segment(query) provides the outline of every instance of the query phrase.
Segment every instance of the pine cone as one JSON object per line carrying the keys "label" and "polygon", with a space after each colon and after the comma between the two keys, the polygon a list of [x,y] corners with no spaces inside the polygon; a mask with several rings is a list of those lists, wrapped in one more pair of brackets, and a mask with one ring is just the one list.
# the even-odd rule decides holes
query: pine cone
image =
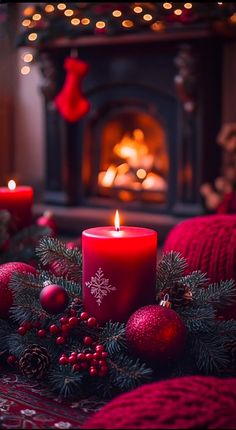
{"label": "pine cone", "polygon": [[169,296],[169,300],[173,307],[176,308],[186,306],[188,306],[190,302],[192,299],[192,294],[191,290],[188,286],[176,284],[171,287],[165,289],[158,294],[158,300],[163,300],[165,295],[168,294]]}
{"label": "pine cone", "polygon": [[50,363],[50,359],[46,348],[40,346],[35,344],[34,344],[26,348],[21,357],[19,361],[19,367],[25,377],[30,378],[34,378],[38,380],[43,378],[47,371],[49,367]]}

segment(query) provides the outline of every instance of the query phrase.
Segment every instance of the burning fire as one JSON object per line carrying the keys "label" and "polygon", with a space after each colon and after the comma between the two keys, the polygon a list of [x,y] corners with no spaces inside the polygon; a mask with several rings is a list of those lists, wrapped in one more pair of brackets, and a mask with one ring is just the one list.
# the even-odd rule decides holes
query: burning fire
{"label": "burning fire", "polygon": [[106,171],[101,171],[98,176],[98,184],[103,187],[112,188],[110,187],[123,188],[137,191],[142,189],[146,190],[161,191],[161,192],[166,191],[167,187],[165,179],[155,172],[155,167],[156,157],[149,152],[149,148],[145,140],[144,132],[140,129],[135,129],[131,134],[127,133],[122,137],[121,141],[116,144],[113,149],[113,153],[117,156],[118,159],[124,160],[124,162],[117,164],[113,163],[108,167]]}

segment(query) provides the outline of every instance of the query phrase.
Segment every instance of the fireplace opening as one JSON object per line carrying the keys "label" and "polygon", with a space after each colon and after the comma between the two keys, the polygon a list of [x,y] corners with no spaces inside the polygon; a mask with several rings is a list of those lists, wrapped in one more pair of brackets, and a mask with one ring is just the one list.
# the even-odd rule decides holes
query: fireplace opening
{"label": "fireplace opening", "polygon": [[136,111],[128,111],[124,108],[123,112],[113,115],[108,118],[100,129],[99,138],[100,142],[99,161],[97,165],[97,171],[95,175],[95,185],[94,190],[97,196],[108,198],[113,198],[125,202],[138,201],[153,202],[161,204],[165,204],[167,200],[168,183],[169,163],[165,130],[160,121],[149,114],[145,112]]}

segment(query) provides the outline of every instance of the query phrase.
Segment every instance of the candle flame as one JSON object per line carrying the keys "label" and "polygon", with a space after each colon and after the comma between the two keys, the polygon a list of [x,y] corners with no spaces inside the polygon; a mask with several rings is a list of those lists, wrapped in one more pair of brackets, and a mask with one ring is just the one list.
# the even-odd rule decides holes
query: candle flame
{"label": "candle flame", "polygon": [[9,190],[15,190],[16,186],[16,182],[14,180],[10,180],[8,183],[8,186]]}
{"label": "candle flame", "polygon": [[120,221],[119,214],[118,210],[116,210],[115,217],[115,223],[114,221],[116,231],[119,232],[120,230]]}

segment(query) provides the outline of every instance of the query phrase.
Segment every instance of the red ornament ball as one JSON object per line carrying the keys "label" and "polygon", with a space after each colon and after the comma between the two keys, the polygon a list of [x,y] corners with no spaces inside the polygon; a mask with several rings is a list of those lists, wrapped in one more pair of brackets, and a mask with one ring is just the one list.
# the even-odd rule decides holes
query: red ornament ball
{"label": "red ornament ball", "polygon": [[184,324],[178,314],[173,309],[158,305],[149,305],[141,308],[132,314],[127,323],[126,330],[126,335],[129,345],[132,349],[139,357],[149,361],[155,361],[162,362],[175,359],[182,351],[185,343],[186,335],[186,329]]}
{"label": "red ornament ball", "polygon": [[0,318],[8,318],[9,314],[9,310],[13,303],[13,297],[12,292],[9,287],[9,285],[12,276],[15,272],[24,273],[24,272],[29,273],[35,274],[37,269],[27,264],[19,262],[10,262],[1,265],[0,268]]}
{"label": "red ornament ball", "polygon": [[69,297],[67,291],[61,286],[55,284],[52,284],[45,286],[42,290],[40,294],[40,301],[42,308],[50,314],[54,315],[60,313],[64,311],[68,305],[69,301]]}
{"label": "red ornament ball", "polygon": [[42,227],[46,227],[50,228],[52,232],[51,234],[52,236],[56,236],[57,232],[57,226],[53,216],[52,212],[48,211],[45,211],[43,215],[39,217],[36,221],[37,225]]}

